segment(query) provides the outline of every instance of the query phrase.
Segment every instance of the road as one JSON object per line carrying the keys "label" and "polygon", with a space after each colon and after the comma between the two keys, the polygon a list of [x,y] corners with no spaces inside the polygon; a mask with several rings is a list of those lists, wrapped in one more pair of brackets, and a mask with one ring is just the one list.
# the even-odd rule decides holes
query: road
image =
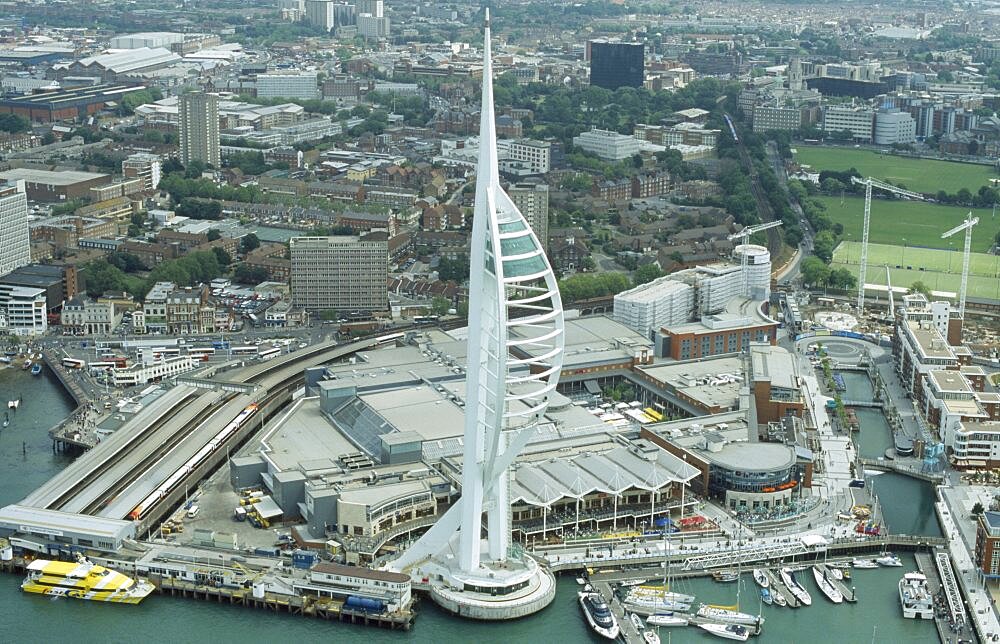
{"label": "road", "polygon": [[[802,259],[812,253],[814,232],[806,219],[799,203],[789,197],[789,203],[798,218],[803,237],[798,247],[798,251],[790,263],[778,277],[777,282],[782,285],[788,285],[794,283],[799,275],[799,269]],[[788,179],[783,162],[773,141],[769,141],[766,147],[768,157],[779,183],[788,195]]]}

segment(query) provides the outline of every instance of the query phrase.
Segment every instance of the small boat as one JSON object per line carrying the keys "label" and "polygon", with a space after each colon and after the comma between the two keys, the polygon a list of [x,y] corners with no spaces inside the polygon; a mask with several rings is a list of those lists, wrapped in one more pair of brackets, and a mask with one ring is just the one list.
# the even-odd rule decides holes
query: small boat
{"label": "small boat", "polygon": [[780,607],[787,607],[787,601],[782,593],[776,590],[770,593],[774,604]]}
{"label": "small boat", "polygon": [[732,571],[717,571],[712,573],[712,576],[715,581],[722,583],[729,583],[738,581],[739,577],[739,573]]}
{"label": "small boat", "polygon": [[760,594],[762,602],[767,605],[772,605],[774,600],[772,594],[768,588],[760,588]]}
{"label": "small boat", "polygon": [[4,356],[0,356],[0,363],[7,364],[11,364],[12,361],[10,357]]}
{"label": "small boat", "polygon": [[640,579],[638,580],[630,580],[621,582],[620,586],[627,587],[632,587],[641,586],[648,581],[644,579]]}
{"label": "small boat", "polygon": [[637,633],[642,633],[645,628],[644,622],[641,617],[634,613],[630,614],[630,620]]}
{"label": "small boat", "polygon": [[31,359],[26,359],[23,364],[22,367],[23,370],[27,370],[32,367],[32,363]]}
{"label": "small boat", "polygon": [[585,578],[581,577],[577,577],[575,582],[579,585],[583,586],[587,583]]}
{"label": "small boat", "polygon": [[37,362],[32,365],[30,372],[32,376],[39,376],[42,371],[42,364]]}
{"label": "small boat", "polygon": [[878,565],[888,567],[900,567],[903,565],[899,557],[891,553],[886,553],[874,560]]}
{"label": "small boat", "polygon": [[740,641],[747,641],[750,635],[750,631],[744,626],[736,624],[703,623],[698,625],[702,629],[712,634],[722,638]]}
{"label": "small boat", "polygon": [[642,632],[643,639],[646,644],[660,644],[661,640],[656,632],[652,630],[647,630]]}
{"label": "small boat", "polygon": [[844,598],[840,590],[833,585],[826,576],[826,572],[818,566],[813,566],[812,570],[815,581],[821,592],[831,601],[838,604],[843,602]]}
{"label": "small boat", "polygon": [[842,581],[844,578],[843,572],[840,568],[831,566],[827,566],[827,571],[830,577],[838,581]]}
{"label": "small boat", "polygon": [[5,413],[3,424],[4,428],[8,427],[10,423],[9,418],[9,413]]}
{"label": "small boat", "polygon": [[740,612],[733,608],[727,607],[708,605],[703,604],[699,608],[696,616],[730,624],[741,624],[752,625],[764,622],[764,618],[762,617]]}
{"label": "small boat", "polygon": [[854,559],[852,562],[852,566],[857,569],[871,569],[878,568],[880,565],[873,560],[869,559]]}
{"label": "small boat", "polygon": [[8,408],[16,410],[19,407],[20,403],[20,399],[16,400],[12,400],[8,401]]}
{"label": "small boat", "polygon": [[685,626],[689,623],[689,616],[675,613],[668,614],[658,614],[647,617],[646,622],[647,625],[662,627]]}
{"label": "small boat", "polygon": [[803,605],[810,606],[812,602],[811,596],[805,588],[798,582],[792,569],[787,567],[781,569],[780,574],[781,580],[789,590]]}
{"label": "small boat", "polygon": [[755,568],[752,572],[754,580],[761,588],[765,589],[769,587],[770,582],[764,570],[759,568]]}
{"label": "small boat", "polygon": [[577,597],[589,625],[597,634],[607,639],[616,640],[621,632],[616,619],[605,600],[599,593],[593,592],[588,593],[579,592]]}

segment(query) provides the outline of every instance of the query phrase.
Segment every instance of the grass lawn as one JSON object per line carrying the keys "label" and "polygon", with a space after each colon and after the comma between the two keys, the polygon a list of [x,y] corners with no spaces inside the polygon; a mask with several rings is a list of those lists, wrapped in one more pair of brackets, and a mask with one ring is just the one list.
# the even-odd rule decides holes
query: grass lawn
{"label": "grass lawn", "polygon": [[799,145],[796,149],[795,159],[798,163],[808,165],[817,171],[826,170],[845,171],[854,166],[863,177],[871,176],[922,193],[935,193],[941,190],[954,194],[964,187],[974,193],[983,185],[989,185],[990,178],[998,178],[997,172],[991,167],[982,165],[884,155],[868,150]]}
{"label": "grass lawn", "polygon": [[[953,251],[869,243],[867,284],[885,285],[885,265],[889,266],[893,286],[907,288],[917,281],[923,281],[931,290],[956,295],[960,288],[962,264],[962,253],[957,250]],[[994,299],[1000,299],[1000,257],[983,253],[972,253],[968,288],[970,296]],[[860,242],[842,242],[836,247],[832,264],[836,267],[847,267],[856,277],[859,273]]]}
{"label": "grass lawn", "polygon": [[[950,249],[949,241],[957,249],[962,249],[964,242],[964,233],[959,233],[947,239],[941,239],[940,235],[963,221],[969,209],[914,201],[872,199],[869,243],[903,245],[920,247]],[[845,238],[849,235],[849,241],[861,241],[865,199],[861,197],[844,197],[842,206],[840,197],[813,197],[826,206],[826,212],[835,223],[840,223],[844,226]],[[980,223],[973,228],[973,252],[988,251],[1000,225],[1000,217],[992,219],[992,209],[974,209],[974,214],[980,218]]]}

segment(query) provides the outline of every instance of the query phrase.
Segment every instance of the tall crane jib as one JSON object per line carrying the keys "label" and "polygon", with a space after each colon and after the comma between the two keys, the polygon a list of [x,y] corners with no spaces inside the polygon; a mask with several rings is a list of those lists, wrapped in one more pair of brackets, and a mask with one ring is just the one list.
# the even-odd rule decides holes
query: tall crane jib
{"label": "tall crane jib", "polygon": [[963,259],[963,265],[959,296],[959,315],[964,319],[967,292],[968,277],[970,265],[971,252],[972,232],[973,227],[979,223],[979,218],[972,216],[971,210],[967,215],[964,222],[941,235],[942,240],[963,231],[965,232]]}
{"label": "tall crane jib", "polygon": [[852,184],[865,185],[865,196],[862,241],[859,266],[857,306],[859,316],[863,311],[864,305],[869,235],[871,208],[871,198],[873,187],[905,198],[920,200],[927,200],[924,195],[897,187],[879,180],[870,177],[863,179],[851,176]]}
{"label": "tall crane jib", "polygon": [[[727,237],[727,241],[733,241],[740,240],[739,244],[746,244],[751,236],[756,233],[768,230],[783,225],[781,221],[770,222],[746,227],[740,231],[732,234]],[[741,270],[742,288],[741,292],[744,297],[749,297],[750,293],[748,268],[749,260],[749,254],[745,250],[741,254]]]}

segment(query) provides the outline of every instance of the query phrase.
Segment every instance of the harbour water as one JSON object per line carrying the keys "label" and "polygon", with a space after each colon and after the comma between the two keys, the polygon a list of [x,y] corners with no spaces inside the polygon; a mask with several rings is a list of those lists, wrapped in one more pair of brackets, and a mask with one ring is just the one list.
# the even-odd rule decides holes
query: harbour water
{"label": "harbour water", "polygon": [[[496,643],[533,642],[567,644],[599,640],[586,628],[576,600],[577,586],[572,575],[561,576],[555,602],[542,612],[520,621],[498,624],[475,623],[443,613],[428,600],[419,603],[417,620],[411,632],[394,632],[233,607],[201,601],[155,596],[137,607],[65,600],[54,601],[19,592],[20,579],[12,575],[0,575],[0,642],[109,642],[265,642],[269,641],[394,643],[399,642],[457,642]],[[831,644],[904,641],[915,644],[938,642],[933,623],[901,618],[896,588],[901,573],[914,567],[912,557],[903,568],[856,571],[855,583],[860,602],[834,606],[814,592],[814,606],[794,610],[763,606],[764,633],[754,641],[770,644]],[[23,395],[22,409],[11,415],[11,425],[0,433],[0,505],[16,502],[67,464],[68,457],[53,453],[45,430],[72,410],[72,404],[54,380],[34,378],[19,369],[0,370],[0,402]],[[941,535],[932,512],[933,493],[929,485],[890,473],[872,478],[892,532]],[[707,579],[678,581],[677,589],[697,595],[699,601],[720,604],[735,604],[736,586],[719,584]],[[720,641],[691,627],[661,632],[662,642]],[[746,574],[740,602],[744,612],[756,612],[759,604],[753,583]]]}

